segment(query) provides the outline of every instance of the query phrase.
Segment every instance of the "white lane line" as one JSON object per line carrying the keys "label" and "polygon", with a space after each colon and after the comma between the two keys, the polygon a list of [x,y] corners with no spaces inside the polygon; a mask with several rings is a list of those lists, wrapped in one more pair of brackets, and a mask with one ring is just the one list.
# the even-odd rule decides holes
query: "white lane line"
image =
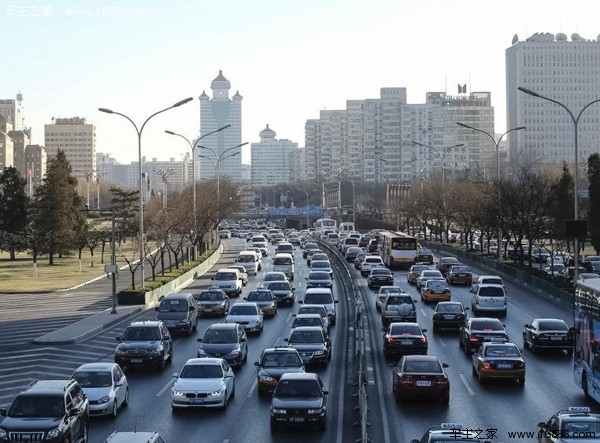
{"label": "white lane line", "polygon": [[427,317],[427,315],[426,311],[422,308],[420,308],[420,310],[423,316],[426,317]]}
{"label": "white lane line", "polygon": [[473,390],[470,386],[463,373],[459,373],[459,376],[464,385],[468,392],[471,396],[475,396],[475,392]]}
{"label": "white lane line", "polygon": [[230,440],[229,439],[225,439],[224,438],[223,443],[230,443]]}
{"label": "white lane line", "polygon": [[163,395],[166,390],[168,390],[175,381],[175,378],[172,378],[156,395],[156,397],[159,397]]}
{"label": "white lane line", "polygon": [[439,342],[442,347],[446,347],[446,345],[444,341],[441,337],[437,336],[439,337],[437,337]]}
{"label": "white lane line", "polygon": [[247,397],[251,397],[252,396],[254,392],[257,387],[257,379],[255,378],[251,386],[249,391],[248,392]]}

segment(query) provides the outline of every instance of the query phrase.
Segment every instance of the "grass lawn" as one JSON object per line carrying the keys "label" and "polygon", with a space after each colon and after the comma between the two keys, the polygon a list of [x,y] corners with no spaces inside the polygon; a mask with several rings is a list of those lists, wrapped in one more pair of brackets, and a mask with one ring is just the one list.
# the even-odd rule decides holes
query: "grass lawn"
{"label": "grass lawn", "polygon": [[[42,292],[69,288],[101,276],[105,277],[104,264],[110,264],[110,247],[106,246],[104,254],[104,263],[101,263],[101,248],[95,248],[94,253],[94,264],[93,268],[90,253],[88,249],[83,250],[81,262],[78,258],[77,252],[62,258],[54,257],[54,265],[48,266],[48,256],[40,256],[34,269],[32,257],[25,253],[17,254],[16,260],[10,261],[8,252],[0,252],[0,293],[15,292]],[[132,259],[137,256],[138,246],[131,242],[124,242],[117,253],[117,263],[120,267],[126,265],[123,254]]]}

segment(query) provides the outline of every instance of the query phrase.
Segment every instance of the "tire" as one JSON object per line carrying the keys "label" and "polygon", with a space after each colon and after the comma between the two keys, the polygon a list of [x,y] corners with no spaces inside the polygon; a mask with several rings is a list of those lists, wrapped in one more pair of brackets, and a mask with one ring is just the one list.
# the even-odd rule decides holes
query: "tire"
{"label": "tire", "polygon": [[89,422],[86,422],[83,433],[82,438],[82,443],[88,443],[89,437]]}
{"label": "tire", "polygon": [[223,411],[225,411],[227,408],[227,404],[228,406],[229,399],[228,395],[227,390],[226,390],[223,404],[221,408],[219,408]]}
{"label": "tire", "polygon": [[326,420],[324,416],[319,422],[318,425],[318,430],[323,431],[326,429]]}
{"label": "tire", "polygon": [[271,432],[276,432],[280,430],[279,424],[272,419],[271,418],[270,425]]}
{"label": "tire", "polygon": [[170,364],[172,364],[173,360],[173,353],[172,349],[169,358],[168,356],[167,362]]}
{"label": "tire", "polygon": [[197,316],[196,321],[193,327],[193,331],[196,332],[197,332],[198,324],[198,318]]}
{"label": "tire", "polygon": [[481,374],[480,372],[477,376],[478,380],[480,384],[484,384],[485,383],[485,379]]}
{"label": "tire", "polygon": [[116,418],[118,414],[118,407],[116,397],[115,400],[114,399],[111,412],[111,416],[112,418]]}
{"label": "tire", "polygon": [[166,363],[164,357],[164,355],[161,355],[160,362],[158,365],[158,367],[159,371],[163,371],[165,369]]}
{"label": "tire", "polygon": [[517,379],[517,383],[518,382],[520,386],[524,386],[525,382],[525,377],[520,377],[522,378]]}
{"label": "tire", "polygon": [[472,374],[475,376],[477,376],[477,372],[476,371],[475,366],[472,365]]}
{"label": "tire", "polygon": [[571,348],[566,350],[568,356],[572,356],[573,354],[573,349]]}
{"label": "tire", "polygon": [[443,396],[440,402],[443,405],[449,405],[450,401],[450,397],[449,393],[450,392],[446,393],[444,397]]}
{"label": "tire", "polygon": [[434,324],[432,330],[433,334],[435,334],[439,332],[439,327],[435,325]]}
{"label": "tire", "polygon": [[127,388],[125,393],[125,397],[123,401],[121,406],[124,407],[128,407],[129,405],[129,389]]}
{"label": "tire", "polygon": [[583,372],[582,377],[582,388],[584,395],[587,400],[591,400],[592,399],[589,393],[588,385],[587,376],[585,372]]}
{"label": "tire", "polygon": [[523,336],[523,345],[524,349],[530,348],[529,347],[529,345],[526,339],[525,333]]}
{"label": "tire", "polygon": [[532,353],[537,353],[538,349],[538,347],[536,346],[534,341],[532,340],[530,347]]}

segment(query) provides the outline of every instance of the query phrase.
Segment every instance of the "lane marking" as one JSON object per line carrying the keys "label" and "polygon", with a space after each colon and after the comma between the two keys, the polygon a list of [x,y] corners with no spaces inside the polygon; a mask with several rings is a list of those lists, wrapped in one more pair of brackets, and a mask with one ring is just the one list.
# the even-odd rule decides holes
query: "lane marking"
{"label": "lane marking", "polygon": [[175,380],[174,376],[156,395],[156,397],[159,397],[163,395],[165,391],[171,387],[171,385],[173,385],[175,381]]}
{"label": "lane marking", "polygon": [[423,316],[426,317],[427,317],[427,315],[426,311],[422,308],[420,308],[420,310]]}
{"label": "lane marking", "polygon": [[438,340],[442,347],[446,347],[446,345],[444,341],[441,337],[438,336],[438,338],[437,336]]}
{"label": "lane marking", "polygon": [[254,392],[257,387],[257,379],[255,378],[251,386],[249,391],[248,392],[247,397],[251,397],[252,396]]}
{"label": "lane marking", "polygon": [[471,396],[475,396],[475,392],[473,390],[470,386],[463,373],[460,373],[458,374],[460,378],[468,392]]}

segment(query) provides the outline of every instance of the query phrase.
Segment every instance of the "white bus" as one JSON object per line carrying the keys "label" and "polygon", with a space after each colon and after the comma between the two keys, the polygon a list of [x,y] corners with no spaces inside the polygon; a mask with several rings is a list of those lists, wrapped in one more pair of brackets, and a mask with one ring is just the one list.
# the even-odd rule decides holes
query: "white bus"
{"label": "white bus", "polygon": [[314,225],[315,231],[315,235],[319,237],[323,237],[324,233],[337,232],[337,221],[333,219],[329,218],[320,218],[315,221]]}
{"label": "white bus", "polygon": [[377,234],[380,238],[379,245],[380,243],[381,258],[388,268],[407,268],[411,266],[415,263],[418,249],[418,243],[416,238],[402,232],[382,231]]}
{"label": "white bus", "polygon": [[576,385],[582,389],[585,396],[594,400],[600,402],[600,318],[600,279],[592,279],[577,282],[574,300],[574,326],[572,330],[574,334],[574,380]]}

